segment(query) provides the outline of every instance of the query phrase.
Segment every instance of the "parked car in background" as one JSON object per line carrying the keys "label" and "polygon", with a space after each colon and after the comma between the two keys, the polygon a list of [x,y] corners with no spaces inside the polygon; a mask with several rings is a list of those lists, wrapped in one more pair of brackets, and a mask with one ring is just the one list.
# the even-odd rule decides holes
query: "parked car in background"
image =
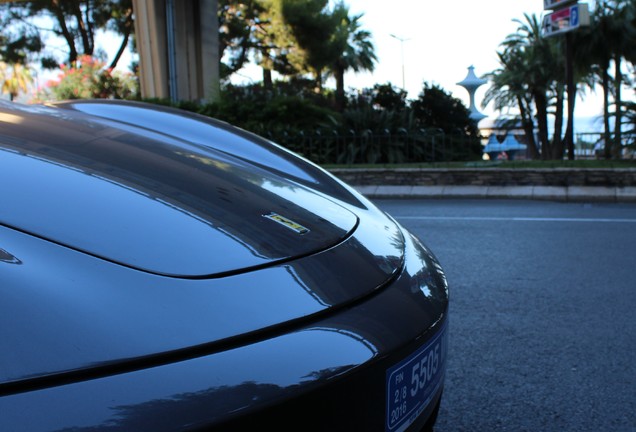
{"label": "parked car in background", "polygon": [[264,139],[209,118],[143,103],[104,101],[74,101],[51,106],[29,106],[0,101],[0,431],[107,431],[258,430],[391,431],[432,430],[443,391],[448,345],[448,287],[441,265],[421,242],[365,198],[318,167]]}

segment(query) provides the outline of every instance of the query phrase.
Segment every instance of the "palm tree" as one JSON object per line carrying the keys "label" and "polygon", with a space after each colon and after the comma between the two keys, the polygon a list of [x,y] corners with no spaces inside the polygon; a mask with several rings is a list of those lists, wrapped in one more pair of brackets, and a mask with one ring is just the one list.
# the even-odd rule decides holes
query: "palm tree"
{"label": "palm tree", "polygon": [[[592,15],[591,24],[589,29],[581,33],[577,43],[580,48],[587,56],[588,65],[597,77],[603,91],[603,114],[605,153],[605,158],[620,157],[620,151],[622,112],[621,90],[623,83],[622,64],[624,58],[633,62],[636,55],[635,51],[636,39],[634,24],[636,3],[632,0],[599,0]],[[610,116],[611,95],[614,99],[615,111],[615,140],[611,136]],[[614,67],[614,78],[611,75],[612,62]]]}
{"label": "palm tree", "polygon": [[290,47],[287,56],[290,64],[299,72],[308,72],[315,76],[317,91],[321,92],[324,78],[329,74],[335,75],[337,84],[337,98],[341,106],[344,105],[344,73],[349,70],[372,70],[376,59],[370,32],[361,29],[360,15],[350,16],[348,7],[341,1],[337,3],[330,10],[328,0],[279,0],[280,16],[285,28],[281,33],[288,38]]}
{"label": "palm tree", "polygon": [[290,40],[290,48],[287,54],[290,62],[295,69],[302,73],[308,72],[314,76],[316,92],[322,93],[325,74],[338,56],[344,51],[346,40],[336,37],[339,24],[339,17],[329,10],[327,0],[280,0],[280,12]]}
{"label": "palm tree", "polygon": [[636,30],[633,25],[636,21],[636,3],[632,0],[617,1],[614,10],[614,26],[621,35],[616,41],[616,45],[613,45],[614,79],[615,119],[615,139],[612,156],[616,158],[621,158],[622,134],[622,117],[624,108],[622,100],[621,91],[624,82],[622,68],[623,59],[633,62],[636,58]]}
{"label": "palm tree", "polygon": [[515,105],[519,110],[522,126],[528,141],[528,147],[531,159],[540,159],[540,154],[536,144],[534,132],[535,126],[533,115],[534,109],[534,105],[525,79],[526,69],[521,53],[515,50],[508,50],[504,52],[498,52],[499,62],[501,67],[490,73],[484,76],[491,81],[491,85],[485,95],[483,102],[484,106],[491,102],[494,102],[494,109],[498,111],[503,111]]}
{"label": "palm tree", "polygon": [[337,32],[337,37],[346,40],[344,50],[338,57],[332,67],[332,71],[336,80],[336,101],[339,109],[343,109],[345,102],[345,94],[344,75],[349,69],[355,72],[364,71],[373,71],[377,58],[375,54],[370,32],[361,28],[360,20],[364,14],[349,16],[349,7],[340,2],[336,5],[333,14],[340,17],[340,23],[336,30]]}
{"label": "palm tree", "polygon": [[[542,38],[540,22],[536,15],[524,14],[525,21],[513,20],[519,24],[517,32],[509,35],[502,44],[503,52],[499,53],[501,68],[489,75],[493,85],[486,95],[485,104],[494,99],[499,107],[505,107],[504,102],[515,102],[520,111],[524,128],[529,139],[533,142],[533,131],[535,118],[537,123],[541,157],[545,159],[561,157],[563,148],[560,131],[563,120],[563,78],[564,65],[560,51],[561,47],[556,39]],[[551,144],[548,138],[548,118],[550,102],[556,100],[554,113],[556,129],[555,138]],[[531,157],[539,156],[535,146],[530,146]]]}
{"label": "palm tree", "polygon": [[11,68],[11,72],[7,73],[9,67],[4,66],[4,71],[2,71],[2,93],[8,93],[12,102],[21,92],[25,92],[28,90],[28,86],[33,80],[30,70],[19,63],[14,63]]}

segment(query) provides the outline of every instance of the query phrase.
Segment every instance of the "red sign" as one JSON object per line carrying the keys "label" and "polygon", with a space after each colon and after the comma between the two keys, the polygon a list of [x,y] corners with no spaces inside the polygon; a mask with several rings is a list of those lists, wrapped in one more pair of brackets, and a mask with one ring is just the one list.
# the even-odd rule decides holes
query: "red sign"
{"label": "red sign", "polygon": [[544,0],[544,10],[554,10],[573,4],[577,2],[577,0]]}

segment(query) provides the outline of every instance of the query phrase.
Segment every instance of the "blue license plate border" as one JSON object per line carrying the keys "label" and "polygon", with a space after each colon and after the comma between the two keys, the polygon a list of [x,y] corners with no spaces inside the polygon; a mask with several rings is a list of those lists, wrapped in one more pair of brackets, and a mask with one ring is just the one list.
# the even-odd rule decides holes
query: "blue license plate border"
{"label": "blue license plate border", "polygon": [[387,370],[386,377],[387,392],[386,397],[387,407],[385,432],[400,432],[408,428],[427,407],[441,386],[445,375],[448,339],[447,321],[427,342],[401,361]]}

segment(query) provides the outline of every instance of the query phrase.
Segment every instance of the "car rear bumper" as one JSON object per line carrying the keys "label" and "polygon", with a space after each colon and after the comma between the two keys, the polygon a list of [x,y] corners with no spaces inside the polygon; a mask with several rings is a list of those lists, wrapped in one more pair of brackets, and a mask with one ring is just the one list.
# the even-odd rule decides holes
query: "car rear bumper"
{"label": "car rear bumper", "polygon": [[[401,275],[388,286],[336,313],[326,313],[295,328],[279,329],[279,334],[247,344],[174,362],[96,378],[87,374],[86,380],[0,396],[0,430],[56,431],[63,430],[173,431],[178,430],[245,430],[251,427],[280,430],[372,430],[393,432],[409,425],[403,422],[392,430],[388,419],[388,372],[447,330],[448,293],[445,278],[434,257],[407,233],[405,268]],[[438,360],[439,380],[427,384],[433,385],[426,405],[419,408],[408,431],[423,426],[437,404],[442,393],[446,354]],[[405,382],[410,386],[415,372],[412,367],[406,372]]]}

